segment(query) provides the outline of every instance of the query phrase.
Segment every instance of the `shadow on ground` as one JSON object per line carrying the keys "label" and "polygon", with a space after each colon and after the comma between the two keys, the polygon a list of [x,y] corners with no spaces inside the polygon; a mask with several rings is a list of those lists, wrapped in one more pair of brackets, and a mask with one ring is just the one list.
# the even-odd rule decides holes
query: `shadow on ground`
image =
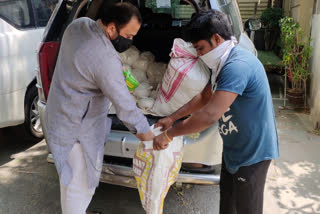
{"label": "shadow on ground", "polygon": [[[20,153],[10,152],[10,161],[5,163],[0,166],[0,213],[13,214],[28,214],[32,213],[41,214],[57,214],[61,213],[60,206],[59,180],[54,165],[46,162],[47,153],[45,141],[43,141]],[[171,189],[165,201],[164,213],[169,214],[213,214],[218,212],[219,190],[218,186],[184,186],[181,190]],[[100,183],[90,205],[89,210],[97,210],[107,214],[144,214],[137,189],[133,189]]]}
{"label": "shadow on ground", "polygon": [[277,122],[279,138],[280,154],[281,158],[274,162],[274,166],[270,168],[272,174],[268,179],[268,187],[275,199],[280,209],[279,214],[320,214],[320,158],[319,154],[320,148],[320,137],[313,132],[312,124],[309,119],[309,115],[302,112],[296,112],[285,110],[277,112]]}

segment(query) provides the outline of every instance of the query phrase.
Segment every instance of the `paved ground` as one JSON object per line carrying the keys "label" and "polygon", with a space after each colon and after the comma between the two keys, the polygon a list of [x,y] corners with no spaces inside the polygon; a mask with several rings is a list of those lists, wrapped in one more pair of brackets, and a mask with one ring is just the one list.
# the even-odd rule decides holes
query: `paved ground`
{"label": "paved ground", "polygon": [[[45,141],[39,143],[26,139],[24,135],[16,134],[21,132],[22,127],[15,127],[13,128],[0,129],[0,210],[0,214],[51,214],[60,213],[58,176],[57,176],[54,165],[46,163],[46,159],[47,155]],[[219,188],[216,186],[184,186],[183,190],[172,189],[167,196],[164,211],[169,214],[193,214],[218,213]],[[97,190],[90,207],[109,214],[136,214],[145,213],[141,207],[139,196],[137,190],[128,188],[109,185],[102,182]]]}
{"label": "paved ground", "polygon": [[269,171],[266,193],[267,202],[265,212],[267,214],[311,214],[320,213],[320,157],[319,153],[320,149],[320,139],[319,132],[315,132],[310,121],[309,115],[302,112],[294,112],[290,110],[276,110],[278,131],[280,143],[280,148],[281,158],[275,161]]}
{"label": "paved ground", "polygon": [[[268,175],[265,197],[265,214],[320,214],[320,138],[319,133],[314,132],[308,114],[296,112],[289,110],[279,110],[278,106],[283,104],[274,99],[280,145],[281,158],[273,162]],[[60,213],[58,178],[54,166],[46,162],[47,151],[44,141],[36,142],[26,138],[22,133],[22,126],[19,127],[0,129],[0,214],[49,214]],[[182,190],[171,189],[166,199],[164,214],[218,214],[219,187],[215,186],[185,186]],[[141,207],[137,190],[104,184],[100,184],[89,208],[95,208],[109,214],[139,214],[144,212]],[[275,98],[279,90],[273,87]]]}

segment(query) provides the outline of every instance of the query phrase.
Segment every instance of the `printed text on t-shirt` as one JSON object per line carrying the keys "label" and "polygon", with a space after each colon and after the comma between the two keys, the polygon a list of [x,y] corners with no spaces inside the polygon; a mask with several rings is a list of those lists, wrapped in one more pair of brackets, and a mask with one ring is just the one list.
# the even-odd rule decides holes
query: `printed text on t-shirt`
{"label": "printed text on t-shirt", "polygon": [[220,119],[222,123],[220,123],[219,130],[220,134],[223,135],[227,135],[232,133],[232,131],[236,131],[234,132],[238,133],[238,129],[231,120],[232,116],[233,115],[226,115],[226,113],[230,111],[230,107],[226,112],[221,118],[222,119]]}

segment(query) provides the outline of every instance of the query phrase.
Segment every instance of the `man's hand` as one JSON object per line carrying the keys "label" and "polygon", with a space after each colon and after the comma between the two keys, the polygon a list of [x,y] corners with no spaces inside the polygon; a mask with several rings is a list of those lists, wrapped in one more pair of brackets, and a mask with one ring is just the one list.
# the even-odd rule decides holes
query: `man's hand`
{"label": "man's hand", "polygon": [[139,140],[144,141],[150,141],[154,139],[154,133],[153,135],[152,131],[148,131],[147,133],[143,134],[137,134],[136,136]]}
{"label": "man's hand", "polygon": [[161,119],[155,124],[154,128],[161,127],[162,127],[161,131],[164,131],[170,128],[175,121],[170,117],[166,117],[166,118]]}
{"label": "man's hand", "polygon": [[162,134],[161,134],[157,136],[153,139],[153,146],[154,150],[162,150],[166,149],[169,145],[170,141],[168,139],[165,135],[164,133]]}

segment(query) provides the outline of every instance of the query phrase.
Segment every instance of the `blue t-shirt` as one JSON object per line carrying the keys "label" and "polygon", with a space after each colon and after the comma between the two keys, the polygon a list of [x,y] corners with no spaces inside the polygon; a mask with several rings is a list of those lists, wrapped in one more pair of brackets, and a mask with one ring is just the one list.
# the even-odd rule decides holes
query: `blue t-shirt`
{"label": "blue t-shirt", "polygon": [[232,50],[220,73],[217,78],[217,90],[232,92],[239,94],[228,111],[219,119],[219,131],[223,141],[223,157],[228,171],[233,174],[237,172],[239,167],[251,165],[261,161],[274,159],[279,157],[278,139],[274,113],[271,93],[267,77],[263,66],[260,62],[254,55],[238,46],[235,46]]}

